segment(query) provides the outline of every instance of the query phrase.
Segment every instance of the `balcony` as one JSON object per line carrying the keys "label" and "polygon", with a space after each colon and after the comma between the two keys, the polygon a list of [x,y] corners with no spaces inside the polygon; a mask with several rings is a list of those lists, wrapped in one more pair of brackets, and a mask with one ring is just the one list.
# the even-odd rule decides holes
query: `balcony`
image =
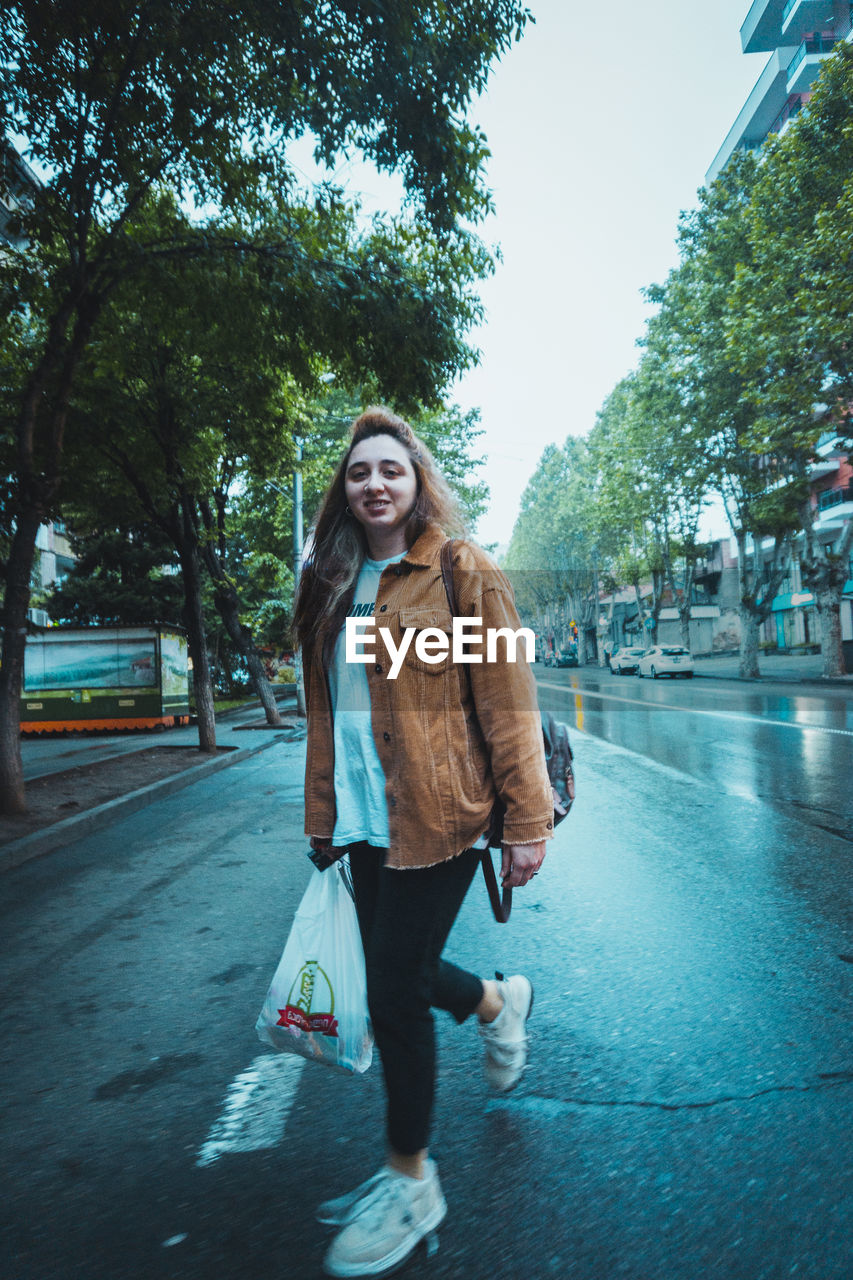
{"label": "balcony", "polygon": [[796,43],[806,35],[818,31],[825,31],[831,28],[836,36],[845,35],[850,29],[850,4],[845,0],[753,0],[740,32],[743,53],[770,51],[782,44]]}
{"label": "balcony", "polygon": [[836,528],[842,528],[853,516],[853,485],[831,487],[824,490],[817,495],[817,516],[816,525],[817,529]]}
{"label": "balcony", "polygon": [[808,465],[808,473],[811,479],[813,480],[833,474],[839,470],[839,458],[816,458]]}
{"label": "balcony", "polygon": [[842,504],[853,503],[853,485],[835,487],[822,491],[818,496],[818,505],[820,510],[823,511]]}
{"label": "balcony", "polygon": [[804,96],[795,94],[790,96],[768,132],[783,135],[790,124],[803,108],[807,100]]}
{"label": "balcony", "polygon": [[737,149],[758,147],[764,141],[790,96],[787,87],[790,63],[798,51],[796,46],[779,48],[774,51],[710,167],[706,179],[709,183],[716,178]]}
{"label": "balcony", "polygon": [[[742,48],[744,53],[767,51],[774,49],[779,43],[779,37],[782,20],[782,12],[785,7],[786,0],[753,0],[740,32]],[[832,0],[824,0],[828,5]]]}
{"label": "balcony", "polygon": [[820,36],[804,40],[797,50],[787,69],[788,80],[787,87],[789,95],[809,92],[814,81],[819,73],[821,63],[841,40],[833,36]]}
{"label": "balcony", "polygon": [[827,17],[832,13],[833,5],[826,0],[787,0],[781,17],[781,32],[784,37],[796,37],[819,30],[832,23],[827,24]]}

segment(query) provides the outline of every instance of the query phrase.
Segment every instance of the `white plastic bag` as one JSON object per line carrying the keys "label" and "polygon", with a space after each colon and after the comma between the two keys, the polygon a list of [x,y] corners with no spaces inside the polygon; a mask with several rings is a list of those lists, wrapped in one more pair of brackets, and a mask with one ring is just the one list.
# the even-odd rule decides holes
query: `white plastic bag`
{"label": "white plastic bag", "polygon": [[294,1053],[354,1072],[364,1072],[371,1063],[373,1038],[368,1017],[364,957],[351,886],[348,858],[343,858],[324,871],[314,870],[298,910],[255,1028],[260,1039],[280,1051]]}

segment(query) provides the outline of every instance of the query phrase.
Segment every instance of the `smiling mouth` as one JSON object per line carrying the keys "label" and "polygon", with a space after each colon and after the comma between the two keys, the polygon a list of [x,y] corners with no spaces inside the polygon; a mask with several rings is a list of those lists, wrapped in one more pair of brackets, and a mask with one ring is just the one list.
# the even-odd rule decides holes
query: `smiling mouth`
{"label": "smiling mouth", "polygon": [[371,501],[365,501],[364,505],[367,510],[380,510],[389,505],[387,501],[383,500],[375,500]]}

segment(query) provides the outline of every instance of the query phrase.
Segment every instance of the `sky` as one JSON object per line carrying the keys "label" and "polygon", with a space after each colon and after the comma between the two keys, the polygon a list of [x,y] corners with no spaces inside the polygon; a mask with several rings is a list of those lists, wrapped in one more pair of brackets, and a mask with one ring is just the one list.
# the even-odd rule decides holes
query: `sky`
{"label": "sky", "polygon": [[480,290],[488,315],[474,338],[482,353],[480,365],[453,388],[452,397],[464,408],[481,408],[491,505],[476,531],[483,543],[507,543],[524,489],[546,445],[589,432],[604,398],[638,360],[637,340],[650,313],[640,290],[663,279],[677,261],[676,236],[679,211],[694,207],[707,170],[768,57],[741,53],[739,29],[749,9],[748,0],[715,0],[697,5],[680,0],[614,0],[598,6],[575,0],[531,0],[536,22],[500,64],[472,114],[487,134],[492,154],[487,177],[498,209],[483,233],[501,244],[503,262]]}
{"label": "sky", "polygon": [[[451,388],[449,397],[465,409],[480,408],[485,433],[480,443],[486,462],[480,473],[491,489],[490,508],[475,530],[479,541],[501,547],[509,541],[522,494],[546,445],[589,432],[604,398],[638,360],[637,342],[650,311],[640,291],[664,278],[677,261],[676,234],[680,210],[694,208],[708,168],[769,55],[743,55],[738,34],[749,8],[749,0],[692,3],[682,0],[614,0],[602,5],[573,0],[526,0],[536,20],[495,68],[486,93],[474,103],[470,116],[485,130],[492,154],[486,176],[497,210],[479,229],[487,243],[500,245],[503,261],[479,290],[486,309],[485,323],[471,335],[482,362]],[[397,206],[400,184],[346,162],[334,176],[365,199],[365,209]],[[708,518],[704,536],[721,536],[727,531],[719,511]],[[307,141],[302,161],[307,176],[312,166]]]}

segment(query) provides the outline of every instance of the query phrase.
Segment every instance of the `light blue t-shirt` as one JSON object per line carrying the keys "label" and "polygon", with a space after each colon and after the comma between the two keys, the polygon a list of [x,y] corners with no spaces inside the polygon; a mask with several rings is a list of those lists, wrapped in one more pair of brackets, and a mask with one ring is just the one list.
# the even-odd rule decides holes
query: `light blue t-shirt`
{"label": "light blue t-shirt", "polygon": [[[390,843],[389,818],[385,793],[385,777],[373,738],[370,695],[365,664],[345,662],[345,634],[343,628],[338,637],[329,673],[329,680],[334,728],[334,786],[336,806],[336,821],[331,843],[337,847],[364,841],[376,847],[387,848]],[[357,581],[350,616],[372,617],[381,573],[388,566],[402,560],[406,551],[382,561],[364,560]]]}

